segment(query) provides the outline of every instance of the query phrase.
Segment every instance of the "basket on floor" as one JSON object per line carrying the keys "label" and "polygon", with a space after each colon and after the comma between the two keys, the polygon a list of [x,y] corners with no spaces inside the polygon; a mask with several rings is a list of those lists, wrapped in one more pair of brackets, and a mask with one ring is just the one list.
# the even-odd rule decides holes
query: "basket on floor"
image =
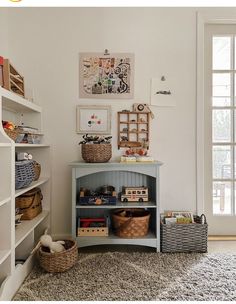
{"label": "basket on floor", "polygon": [[201,221],[197,220],[193,223],[189,224],[165,224],[161,223],[161,252],[196,252],[203,253],[207,252],[208,227],[205,215],[201,215]]}
{"label": "basket on floor", "polygon": [[50,253],[48,249],[49,248],[41,247],[39,248],[38,253],[39,262],[41,267],[48,272],[53,273],[64,272],[68,270],[72,267],[74,266],[77,261],[78,257],[78,252],[76,242],[73,240],[65,240],[65,245],[64,245],[66,250],[58,253]]}
{"label": "basket on floor", "polygon": [[30,185],[31,183],[35,178],[35,174],[33,162],[32,160],[26,160],[22,161],[16,161],[15,164],[15,189],[18,189],[26,187]]}
{"label": "basket on floor", "polygon": [[[115,210],[112,216],[113,220],[114,227],[116,235],[122,238],[135,238],[145,236],[148,232],[150,216],[150,212],[149,211],[142,208],[133,208],[131,209],[121,209]],[[128,215],[129,216],[124,216],[124,212]]]}
{"label": "basket on floor", "polygon": [[86,161],[84,162],[93,163],[99,163],[108,162],[112,156],[112,148],[111,144],[82,144],[81,153],[82,151],[82,158]]}
{"label": "basket on floor", "polygon": [[35,188],[31,190],[16,198],[15,203],[16,208],[20,208],[20,213],[24,215],[20,218],[23,220],[30,220],[34,218],[40,213],[42,212],[42,201],[43,197],[40,188]]}

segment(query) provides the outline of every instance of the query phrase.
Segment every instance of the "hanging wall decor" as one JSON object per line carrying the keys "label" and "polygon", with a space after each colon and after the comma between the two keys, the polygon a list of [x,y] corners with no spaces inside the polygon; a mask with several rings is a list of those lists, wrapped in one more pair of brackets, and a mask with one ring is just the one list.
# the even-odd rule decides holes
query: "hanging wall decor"
{"label": "hanging wall decor", "polygon": [[96,106],[78,105],[77,108],[77,133],[100,134],[110,134],[111,130],[111,107],[109,106]]}
{"label": "hanging wall decor", "polygon": [[103,98],[116,99],[129,99],[133,98],[134,62],[134,54],[128,53],[123,53],[109,54],[107,50],[105,50],[105,53],[80,53],[79,76],[79,98],[98,98],[105,99]]}

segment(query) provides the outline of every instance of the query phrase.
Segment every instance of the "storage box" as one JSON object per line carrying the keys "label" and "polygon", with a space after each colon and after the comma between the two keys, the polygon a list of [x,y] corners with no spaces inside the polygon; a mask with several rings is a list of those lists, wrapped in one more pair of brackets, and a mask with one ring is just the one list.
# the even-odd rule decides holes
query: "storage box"
{"label": "storage box", "polygon": [[[108,236],[108,218],[78,218],[77,232],[77,236]],[[102,227],[96,227],[96,225],[93,226],[95,227],[91,227],[91,226],[96,223],[102,225]]]}
{"label": "storage box", "polygon": [[205,217],[203,223],[197,222],[199,223],[185,224],[177,224],[173,223],[169,224],[165,224],[161,223],[161,252],[199,252],[203,253],[207,252],[208,227]]}

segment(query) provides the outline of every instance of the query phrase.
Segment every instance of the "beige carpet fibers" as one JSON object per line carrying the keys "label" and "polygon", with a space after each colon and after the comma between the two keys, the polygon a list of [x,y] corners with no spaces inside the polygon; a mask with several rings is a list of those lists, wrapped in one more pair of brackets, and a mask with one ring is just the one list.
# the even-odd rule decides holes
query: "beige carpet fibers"
{"label": "beige carpet fibers", "polygon": [[160,254],[153,252],[112,252],[88,253],[79,253],[79,258],[75,267],[65,273],[57,274],[48,274],[36,266],[31,273],[15,296],[14,300],[83,300],[95,300],[99,301],[106,300],[236,300],[236,255],[230,254]]}

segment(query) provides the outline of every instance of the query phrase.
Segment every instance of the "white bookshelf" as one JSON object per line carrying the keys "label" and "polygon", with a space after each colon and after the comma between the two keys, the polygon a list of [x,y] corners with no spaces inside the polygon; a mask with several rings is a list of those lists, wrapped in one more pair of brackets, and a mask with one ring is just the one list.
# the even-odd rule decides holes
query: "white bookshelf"
{"label": "white bookshelf", "polygon": [[[0,300],[11,300],[15,293],[31,270],[34,263],[34,258],[30,254],[32,249],[38,241],[39,234],[46,228],[50,228],[50,154],[50,145],[44,141],[40,144],[16,144],[5,133],[0,122],[0,184],[0,228],[1,232],[0,237]],[[42,126],[42,110],[40,106],[25,99],[12,92],[6,90],[0,87],[0,119],[13,121],[18,126],[22,123],[39,129],[40,133],[43,133]],[[31,220],[23,221],[19,226],[15,227],[15,198],[36,187],[40,187],[43,195],[43,211],[38,216]],[[31,153],[36,161],[41,164],[41,175],[38,181],[32,182],[29,187],[15,190],[15,152],[19,151]],[[15,266],[15,259],[24,259],[25,263],[22,265]]]}

